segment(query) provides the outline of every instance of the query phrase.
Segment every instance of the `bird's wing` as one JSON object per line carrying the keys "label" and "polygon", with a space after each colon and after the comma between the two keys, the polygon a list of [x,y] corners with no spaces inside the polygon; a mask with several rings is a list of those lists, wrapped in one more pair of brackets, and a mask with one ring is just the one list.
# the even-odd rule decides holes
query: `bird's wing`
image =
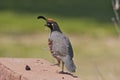
{"label": "bird's wing", "polygon": [[64,56],[69,55],[72,59],[73,55],[73,52],[72,47],[68,38],[61,33],[60,33],[56,31],[55,31],[51,33],[50,39],[52,40],[53,44],[52,49],[54,53],[55,51],[55,54],[57,54],[61,56]]}
{"label": "bird's wing", "polygon": [[68,46],[67,45],[68,51],[68,53],[71,58],[73,58],[73,51],[72,46],[68,38],[66,37],[65,36],[66,41]]}

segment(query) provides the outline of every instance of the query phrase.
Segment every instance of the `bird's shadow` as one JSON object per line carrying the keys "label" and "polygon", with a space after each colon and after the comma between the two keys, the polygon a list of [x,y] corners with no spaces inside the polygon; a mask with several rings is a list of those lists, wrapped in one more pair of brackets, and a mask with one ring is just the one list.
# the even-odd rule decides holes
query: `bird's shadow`
{"label": "bird's shadow", "polygon": [[62,74],[73,76],[71,77],[75,78],[78,78],[78,76],[71,74],[73,73],[65,72],[61,72],[61,71],[57,73]]}

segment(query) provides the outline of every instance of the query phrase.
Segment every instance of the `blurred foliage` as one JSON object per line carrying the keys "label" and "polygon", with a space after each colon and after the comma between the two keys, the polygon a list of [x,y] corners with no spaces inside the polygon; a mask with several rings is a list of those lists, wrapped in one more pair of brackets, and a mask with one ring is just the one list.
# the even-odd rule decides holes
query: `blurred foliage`
{"label": "blurred foliage", "polygon": [[38,24],[36,17],[39,15],[44,15],[44,16],[53,18],[57,21],[64,32],[73,33],[77,33],[97,36],[109,35],[114,34],[112,35],[116,34],[115,30],[111,22],[111,18],[113,15],[111,1],[109,0],[90,0],[92,1],[86,0],[51,0],[16,0],[0,0],[0,33],[7,34],[13,33],[18,34],[31,33],[35,33],[44,32],[42,27],[39,26],[45,25],[42,23],[42,19]]}
{"label": "blurred foliage", "polygon": [[36,13],[44,13],[51,14],[59,16],[68,17],[78,17],[76,18],[82,17],[93,18],[95,19],[103,22],[104,21],[109,21],[109,18],[110,20],[112,14],[112,10],[111,1],[109,0],[90,0],[92,1],[88,0],[0,0],[0,11],[8,10],[16,12],[21,14],[22,13],[29,13],[27,14]]}
{"label": "blurred foliage", "polygon": [[[40,14],[17,14],[13,12],[6,11],[4,12],[0,12],[0,17],[1,15],[0,22],[0,34],[8,34],[6,35],[11,34],[11,35],[24,34],[43,33],[50,32],[48,31],[49,29],[44,26],[45,22],[44,20],[37,20],[37,16]],[[102,23],[97,21],[93,19],[85,18],[72,18],[58,17],[53,15],[45,14],[44,15],[50,16],[56,20],[63,32],[65,32],[73,34],[89,35],[93,36],[104,37],[109,36],[116,35],[115,29],[114,29],[113,25],[110,24],[112,23]],[[45,30],[46,29],[48,30]]]}
{"label": "blurred foliage", "polygon": [[90,0],[92,1],[86,0],[45,0],[4,0],[0,0],[0,33],[5,34],[19,34],[36,33],[45,32],[44,29],[43,24],[44,26],[42,19],[41,22],[35,18],[39,15],[45,15],[43,16],[54,18],[58,23],[63,31],[69,33],[81,34],[97,36],[102,36],[111,35],[109,36],[116,34],[113,24],[111,20],[111,17],[113,17],[113,14],[111,2],[110,0]]}

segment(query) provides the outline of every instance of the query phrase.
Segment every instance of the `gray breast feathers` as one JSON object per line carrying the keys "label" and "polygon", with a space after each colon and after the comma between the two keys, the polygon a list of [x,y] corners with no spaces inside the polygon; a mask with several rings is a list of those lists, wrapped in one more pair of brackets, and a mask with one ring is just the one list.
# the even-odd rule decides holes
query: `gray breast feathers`
{"label": "gray breast feathers", "polygon": [[69,55],[72,59],[73,55],[73,52],[71,44],[68,38],[61,33],[56,31],[55,31],[53,32],[52,32],[50,36],[50,40],[52,40],[53,44],[52,49],[54,53],[54,54],[62,56],[64,56]]}

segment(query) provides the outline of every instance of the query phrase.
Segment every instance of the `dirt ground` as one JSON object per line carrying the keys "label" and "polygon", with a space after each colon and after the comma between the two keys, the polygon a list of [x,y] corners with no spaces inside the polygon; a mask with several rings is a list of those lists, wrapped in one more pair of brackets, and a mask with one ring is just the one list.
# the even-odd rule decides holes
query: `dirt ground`
{"label": "dirt ground", "polygon": [[56,66],[54,66],[50,63],[49,62],[42,59],[32,59],[28,58],[30,59],[22,58],[0,58],[0,80],[80,80],[77,76],[71,73],[66,72],[65,74],[61,74],[58,72],[62,69],[60,67]]}

